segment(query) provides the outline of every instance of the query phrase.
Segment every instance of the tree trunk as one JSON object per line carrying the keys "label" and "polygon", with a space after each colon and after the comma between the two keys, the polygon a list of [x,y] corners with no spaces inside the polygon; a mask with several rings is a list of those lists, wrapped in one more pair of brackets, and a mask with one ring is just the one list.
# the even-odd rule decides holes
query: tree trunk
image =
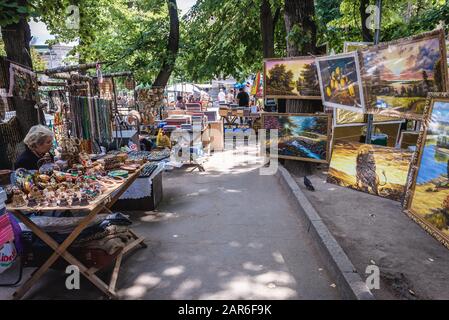
{"label": "tree trunk", "polygon": [[263,49],[263,58],[270,58],[274,57],[274,21],[271,10],[270,1],[268,0],[262,0],[260,8],[260,18],[262,39]]}
{"label": "tree trunk", "polygon": [[176,0],[167,0],[169,12],[170,22],[170,29],[167,50],[166,56],[164,60],[160,71],[153,84],[153,87],[165,87],[167,84],[175,65],[176,58],[179,48],[179,20],[178,16]]}
{"label": "tree trunk", "polygon": [[[31,39],[31,35],[30,28],[25,15],[21,15],[20,20],[16,23],[4,26],[1,31],[7,57],[11,61],[16,62],[21,65],[32,69],[32,63],[29,44]],[[12,98],[12,106],[16,113],[20,130],[20,136],[23,138],[32,126],[38,124],[37,110],[34,107],[37,101],[26,101],[16,97]],[[16,3],[22,6],[26,5],[28,1],[24,0],[16,1],[8,0],[7,3]]]}
{"label": "tree trunk", "polygon": [[[287,34],[291,33],[294,30],[302,32],[300,33],[309,41],[304,41],[300,44],[290,38],[287,41],[287,54],[289,57],[296,56],[303,56],[317,53],[316,42],[316,35],[317,29],[314,20],[315,13],[314,2],[313,0],[303,0],[299,1],[295,0],[285,0],[285,8],[284,17]],[[296,100],[290,99],[286,101],[286,113],[312,113],[323,110],[322,104],[320,100]]]}
{"label": "tree trunk", "polygon": [[[315,13],[314,0],[285,0],[285,10],[284,17],[287,34],[291,34],[294,30],[294,37],[287,37],[287,54],[289,57],[296,56],[303,56],[317,53],[316,40],[316,35],[317,29],[314,20]],[[318,111],[323,111],[323,107],[320,100],[300,100],[288,99],[286,102],[286,113],[314,113]],[[291,160],[285,160],[284,165],[289,171],[298,176],[302,176],[311,174],[313,170],[311,162],[306,162]],[[300,43],[297,42],[300,35],[302,38]]]}
{"label": "tree trunk", "polygon": [[371,42],[373,41],[373,37],[369,29],[367,28],[366,24],[367,18],[370,16],[366,13],[366,9],[370,3],[370,1],[368,0],[360,0],[360,8],[359,6],[361,21],[362,33],[362,37],[363,41],[367,42]]}

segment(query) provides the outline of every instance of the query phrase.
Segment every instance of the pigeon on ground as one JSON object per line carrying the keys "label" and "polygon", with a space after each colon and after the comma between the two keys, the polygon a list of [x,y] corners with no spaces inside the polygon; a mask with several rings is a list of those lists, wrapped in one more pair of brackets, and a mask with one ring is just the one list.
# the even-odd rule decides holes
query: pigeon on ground
{"label": "pigeon on ground", "polygon": [[304,184],[308,190],[313,191],[315,191],[315,188],[313,186],[311,181],[305,176],[304,177]]}

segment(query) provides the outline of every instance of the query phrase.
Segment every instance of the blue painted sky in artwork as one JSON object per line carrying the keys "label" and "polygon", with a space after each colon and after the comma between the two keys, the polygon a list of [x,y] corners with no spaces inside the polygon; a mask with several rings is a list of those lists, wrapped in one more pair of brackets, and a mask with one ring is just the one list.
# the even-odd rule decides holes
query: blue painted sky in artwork
{"label": "blue painted sky in artwork", "polygon": [[449,122],[449,102],[440,101],[436,101],[433,106],[432,115],[432,121],[439,122],[437,121]]}

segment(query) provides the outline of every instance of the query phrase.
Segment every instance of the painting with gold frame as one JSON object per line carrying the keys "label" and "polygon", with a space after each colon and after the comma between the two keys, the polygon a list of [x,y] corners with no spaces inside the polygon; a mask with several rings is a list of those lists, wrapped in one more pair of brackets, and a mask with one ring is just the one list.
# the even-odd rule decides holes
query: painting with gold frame
{"label": "painting with gold frame", "polygon": [[315,58],[310,56],[302,56],[298,57],[276,58],[264,59],[264,76],[263,81],[264,91],[264,98],[297,99],[321,99],[317,72],[315,62]]}
{"label": "painting with gold frame", "polygon": [[327,182],[382,197],[397,201],[402,201],[406,190],[407,177],[413,153],[412,152],[384,146],[346,141],[336,141],[333,146],[332,151],[332,155],[329,167]]}
{"label": "painting with gold frame", "polygon": [[428,92],[443,92],[448,90],[448,74],[444,33],[441,29],[432,31],[411,37],[383,43],[360,50],[359,53],[364,96],[366,100],[366,112],[386,116],[392,116],[419,121],[422,117],[426,99]]}
{"label": "painting with gold frame", "polygon": [[270,153],[270,157],[321,163],[327,163],[329,159],[329,153],[331,130],[331,119],[330,114],[310,114],[288,113],[262,113],[262,126],[266,131],[265,147],[268,153],[273,139],[271,135],[270,129],[278,129],[278,147],[274,148],[275,154]]}
{"label": "painting with gold frame", "polygon": [[406,196],[404,202],[404,208],[406,213],[410,217],[449,249],[449,135],[449,93],[430,93],[426,103],[423,119],[417,143],[417,151],[413,159],[412,169],[409,174]]}
{"label": "painting with gold frame", "polygon": [[343,52],[345,53],[355,51],[359,49],[363,49],[371,45],[373,45],[373,42],[353,42],[345,41],[344,43],[344,47]]}

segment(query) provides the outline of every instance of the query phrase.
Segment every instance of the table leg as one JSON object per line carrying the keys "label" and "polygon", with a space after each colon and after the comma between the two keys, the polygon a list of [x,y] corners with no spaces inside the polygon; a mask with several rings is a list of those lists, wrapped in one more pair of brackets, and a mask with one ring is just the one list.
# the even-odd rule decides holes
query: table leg
{"label": "table leg", "polygon": [[[24,215],[20,212],[16,211],[11,212],[34,233],[54,250],[54,252],[48,260],[36,271],[30,277],[14,294],[14,298],[18,299],[22,298],[37,281],[42,277],[58,258],[60,256],[65,253],[67,249],[70,245],[95,216],[97,212],[100,208],[93,211],[81,221],[81,222],[73,231],[65,241],[60,246],[51,237]],[[79,265],[76,262],[75,265]],[[80,262],[75,259],[78,263]]]}

